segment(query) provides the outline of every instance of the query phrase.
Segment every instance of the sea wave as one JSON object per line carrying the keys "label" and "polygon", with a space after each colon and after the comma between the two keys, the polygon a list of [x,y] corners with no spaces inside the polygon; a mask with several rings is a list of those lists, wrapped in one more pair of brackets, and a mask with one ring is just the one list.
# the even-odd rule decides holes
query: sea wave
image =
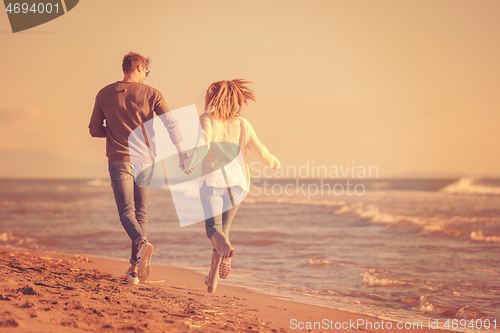
{"label": "sea wave", "polygon": [[247,204],[270,203],[296,204],[312,206],[343,206],[347,203],[343,200],[338,201],[332,200],[318,200],[298,199],[294,199],[287,197],[253,197],[250,195],[245,198],[244,203]]}
{"label": "sea wave", "polygon": [[475,241],[485,242],[500,243],[500,236],[493,235],[491,236],[485,236],[482,231],[483,230],[479,230],[477,231],[472,231],[470,235],[470,238]]}
{"label": "sea wave", "polygon": [[28,243],[35,243],[37,240],[33,238],[27,237],[20,237],[16,236],[11,233],[0,233],[0,243],[6,243],[9,245],[18,245],[16,246],[22,245]]}
{"label": "sea wave", "polygon": [[109,180],[95,179],[94,180],[90,180],[86,181],[86,185],[88,186],[97,187],[108,187],[110,186],[110,182]]}
{"label": "sea wave", "polygon": [[335,212],[335,215],[353,215],[358,217],[363,220],[372,222],[389,224],[401,222],[408,222],[413,223],[419,225],[424,225],[425,221],[422,219],[414,216],[410,216],[398,215],[380,212],[376,206],[372,205],[363,206],[363,204],[358,202],[358,203],[351,205],[346,205],[341,208]]}
{"label": "sea wave", "polygon": [[452,184],[447,186],[439,191],[454,194],[466,194],[470,195],[474,194],[485,195],[500,195],[500,188],[497,187],[484,186],[473,184],[478,180],[474,178],[470,178],[466,177],[467,178],[462,178]]}
{"label": "sea wave", "polygon": [[330,260],[321,260],[309,259],[307,266],[320,267],[327,267],[332,266],[337,264],[337,262]]}
{"label": "sea wave", "polygon": [[467,305],[460,307],[452,307],[448,306],[440,305],[430,300],[428,295],[424,295],[420,297],[420,304],[418,308],[419,311],[426,314],[436,315],[440,315],[445,317],[463,319],[476,319],[489,317],[487,315],[476,308],[471,306]]}
{"label": "sea wave", "polygon": [[265,246],[273,245],[281,243],[282,242],[278,240],[266,239],[259,239],[255,240],[240,240],[238,243],[239,245],[254,246],[258,247]]}
{"label": "sea wave", "polygon": [[372,205],[365,205],[361,202],[351,204],[347,204],[344,200],[334,201],[336,200],[317,200],[297,199],[293,199],[286,197],[264,197],[256,198],[248,197],[243,201],[247,204],[270,203],[278,203],[302,205],[314,206],[318,206],[341,207],[335,211],[334,215],[354,215],[366,221],[388,224],[402,222],[407,222],[414,223],[418,225],[425,225],[426,223],[423,219],[412,216],[397,215],[380,212],[376,206]]}
{"label": "sea wave", "polygon": [[365,271],[360,274],[363,278],[362,282],[365,286],[374,287],[386,287],[405,286],[410,285],[406,282],[394,279],[384,278],[377,275],[387,275],[387,273],[381,272],[374,269],[369,270]]}

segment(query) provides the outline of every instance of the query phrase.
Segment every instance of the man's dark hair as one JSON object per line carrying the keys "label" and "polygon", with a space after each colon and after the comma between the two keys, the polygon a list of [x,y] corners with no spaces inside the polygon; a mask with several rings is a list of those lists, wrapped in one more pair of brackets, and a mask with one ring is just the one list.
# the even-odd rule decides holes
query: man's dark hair
{"label": "man's dark hair", "polygon": [[124,73],[127,73],[135,68],[139,65],[143,65],[147,69],[150,62],[150,58],[146,58],[139,54],[138,53],[130,52],[124,56],[122,63],[122,69]]}

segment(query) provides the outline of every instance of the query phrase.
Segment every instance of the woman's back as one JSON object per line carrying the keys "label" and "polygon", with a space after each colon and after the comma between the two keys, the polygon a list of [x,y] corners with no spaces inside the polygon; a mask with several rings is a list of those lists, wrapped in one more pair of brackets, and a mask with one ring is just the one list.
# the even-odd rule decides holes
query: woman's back
{"label": "woman's back", "polygon": [[229,241],[229,228],[241,202],[249,191],[250,179],[249,169],[247,161],[247,149],[249,149],[267,165],[277,169],[281,163],[261,144],[249,122],[240,117],[242,113],[242,108],[247,105],[249,101],[255,101],[255,97],[251,89],[245,86],[247,82],[243,80],[215,81],[207,91],[205,101],[205,112],[199,118],[207,145],[199,145],[199,149],[195,149],[192,156],[184,162],[185,169],[192,170],[200,161],[202,165],[202,175],[200,179],[200,197],[205,217],[205,225],[208,237],[211,241],[215,251],[212,251],[211,268],[205,282],[207,286],[207,291],[214,292],[219,278],[226,278],[231,268],[231,260],[235,252]]}
{"label": "woman's back", "polygon": [[[244,135],[242,128],[243,119],[239,117],[233,119],[222,121],[216,119],[209,113],[204,112],[200,117],[200,121],[204,133],[206,138],[212,142],[229,142],[237,144],[240,144],[240,140],[242,135]],[[246,139],[245,142],[246,145]]]}

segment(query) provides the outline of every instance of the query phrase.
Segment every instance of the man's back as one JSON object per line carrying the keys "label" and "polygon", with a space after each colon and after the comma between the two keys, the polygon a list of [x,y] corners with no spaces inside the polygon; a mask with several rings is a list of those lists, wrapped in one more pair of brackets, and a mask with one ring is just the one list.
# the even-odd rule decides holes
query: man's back
{"label": "man's back", "polygon": [[[170,139],[177,149],[181,166],[187,157],[183,144],[181,132],[162,95],[155,89],[142,83],[149,74],[149,59],[137,53],[130,52],[123,57],[122,68],[124,75],[123,80],[109,85],[100,90],[96,97],[94,107],[89,125],[90,134],[94,137],[106,137],[106,152],[111,183],[121,223],[131,241],[131,250],[130,267],[126,273],[129,284],[137,284],[148,279],[150,272],[150,259],[153,252],[153,247],[147,240],[148,221],[147,214],[147,204],[149,193],[148,185],[154,168],[150,168],[152,155],[144,128],[149,120],[153,119],[155,113],[159,115],[169,133]],[[137,128],[142,128],[144,136],[144,141],[129,142],[129,136]]]}
{"label": "man's back", "polygon": [[[161,93],[156,89],[142,83],[117,81],[101,89],[97,95],[94,108],[89,126],[90,134],[95,137],[107,137],[106,154],[109,163],[119,161],[130,161],[130,155],[139,158],[145,155],[140,152],[129,149],[128,137],[132,131],[145,123],[154,117],[154,113],[161,115],[170,111]],[[167,113],[167,118],[172,118],[168,123],[168,128],[174,128],[177,124],[176,120]],[[102,125],[105,118],[106,126]],[[145,160],[144,163],[150,162]]]}

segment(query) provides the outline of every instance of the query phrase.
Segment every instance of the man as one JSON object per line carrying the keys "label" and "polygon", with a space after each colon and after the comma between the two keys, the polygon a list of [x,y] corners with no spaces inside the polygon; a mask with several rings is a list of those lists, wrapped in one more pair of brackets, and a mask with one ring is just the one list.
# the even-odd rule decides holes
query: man
{"label": "man", "polygon": [[[143,83],[149,73],[148,67],[150,59],[132,52],[124,56],[122,64],[124,78],[101,89],[97,95],[89,126],[91,137],[106,137],[106,154],[108,158],[110,179],[121,223],[132,242],[131,266],[126,273],[129,283],[136,284],[147,280],[150,273],[150,259],[153,252],[153,246],[146,240],[148,223],[147,212],[147,203],[149,192],[148,186],[151,180],[154,153],[151,148],[145,129],[144,124],[153,118],[155,113],[160,116],[179,154],[181,169],[187,156],[184,150],[182,136],[175,119],[172,115],[163,97],[159,91]],[[140,127],[144,135],[143,148],[135,142],[129,145],[128,139],[133,130]]]}

